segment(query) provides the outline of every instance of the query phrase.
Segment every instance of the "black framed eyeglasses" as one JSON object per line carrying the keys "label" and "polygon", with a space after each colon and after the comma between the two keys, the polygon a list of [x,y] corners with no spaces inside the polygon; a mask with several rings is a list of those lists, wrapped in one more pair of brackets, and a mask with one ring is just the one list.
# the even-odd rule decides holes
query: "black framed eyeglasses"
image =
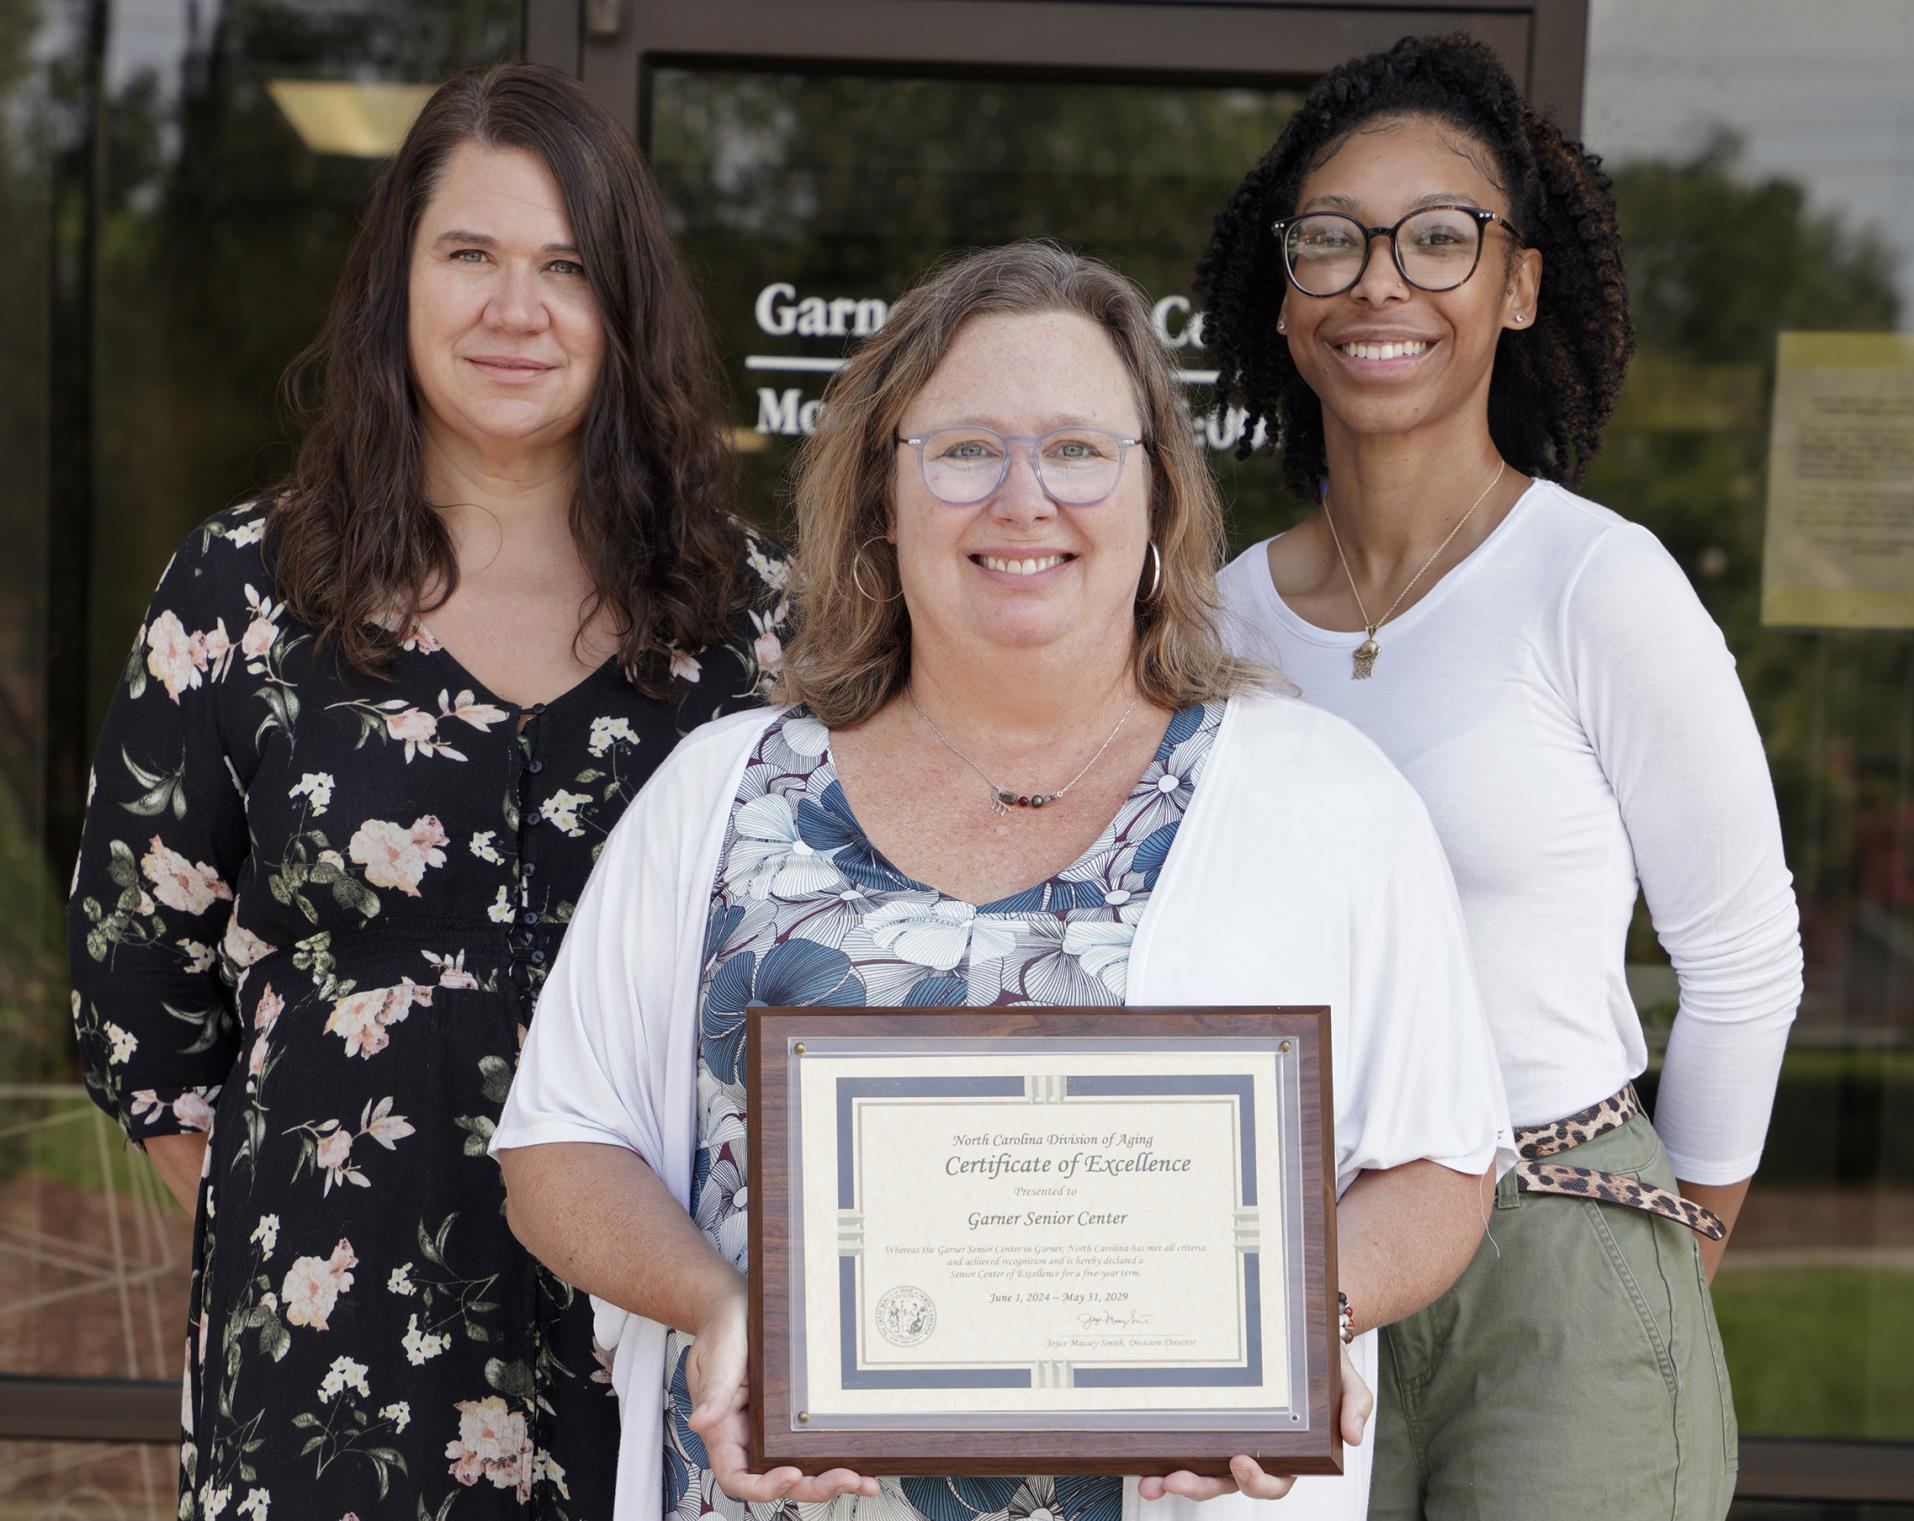
{"label": "black framed eyeglasses", "polygon": [[1103,502],[1115,492],[1130,448],[1151,448],[1149,440],[1086,427],[1061,428],[1041,436],[1003,435],[981,426],[959,426],[894,439],[894,444],[909,447],[917,454],[925,487],[939,500],[952,505],[973,505],[993,496],[1007,475],[1013,450],[1027,450],[1039,486],[1053,500],[1063,505],[1088,506]]}
{"label": "black framed eyeglasses", "polygon": [[1375,238],[1388,237],[1396,267],[1406,283],[1425,292],[1443,292],[1462,286],[1478,268],[1487,227],[1500,223],[1521,246],[1523,237],[1509,220],[1492,211],[1465,205],[1436,205],[1416,209],[1391,226],[1368,226],[1343,213],[1315,212],[1276,221],[1271,228],[1281,245],[1287,277],[1299,292],[1314,297],[1334,296],[1352,289],[1364,277]]}

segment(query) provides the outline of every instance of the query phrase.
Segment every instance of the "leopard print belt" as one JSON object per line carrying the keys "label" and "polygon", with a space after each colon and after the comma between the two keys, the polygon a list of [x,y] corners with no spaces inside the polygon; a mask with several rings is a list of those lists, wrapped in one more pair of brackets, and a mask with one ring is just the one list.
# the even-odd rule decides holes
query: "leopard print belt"
{"label": "leopard print belt", "polygon": [[1671,1192],[1616,1173],[1542,1160],[1559,1154],[1623,1126],[1642,1112],[1632,1084],[1605,1099],[1557,1122],[1516,1130],[1516,1148],[1521,1158],[1514,1169],[1517,1190],[1592,1199],[1655,1213],[1685,1226],[1712,1241],[1724,1240],[1726,1228],[1715,1212]]}

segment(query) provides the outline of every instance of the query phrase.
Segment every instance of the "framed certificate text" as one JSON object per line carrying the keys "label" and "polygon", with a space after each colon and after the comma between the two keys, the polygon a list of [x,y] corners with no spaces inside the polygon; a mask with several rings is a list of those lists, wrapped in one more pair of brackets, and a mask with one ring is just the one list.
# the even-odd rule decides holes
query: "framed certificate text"
{"label": "framed certificate text", "polygon": [[749,1068],[754,1466],[847,1467],[871,1474],[1071,1474],[1226,1473],[1229,1458],[1247,1452],[1274,1472],[1340,1472],[1331,1114],[1325,1009],[752,1009]]}

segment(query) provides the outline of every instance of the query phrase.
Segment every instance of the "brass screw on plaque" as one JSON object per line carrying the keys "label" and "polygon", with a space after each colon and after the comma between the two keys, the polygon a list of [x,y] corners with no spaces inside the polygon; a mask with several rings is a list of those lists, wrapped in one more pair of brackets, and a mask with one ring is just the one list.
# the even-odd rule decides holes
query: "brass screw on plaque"
{"label": "brass screw on plaque", "polygon": [[796,1414],[796,1420],[801,1424],[808,1423],[809,1417],[808,1412],[801,1411]]}
{"label": "brass screw on plaque", "polygon": [[800,1055],[805,1053],[806,1048],[803,1042],[796,1042],[793,1048],[795,1054]]}
{"label": "brass screw on plaque", "polygon": [[[1283,1040],[1279,1045],[1279,1051],[1283,1053],[1287,1053],[1291,1050],[1292,1044],[1290,1040]],[[803,1049],[800,1045],[799,1050]]]}

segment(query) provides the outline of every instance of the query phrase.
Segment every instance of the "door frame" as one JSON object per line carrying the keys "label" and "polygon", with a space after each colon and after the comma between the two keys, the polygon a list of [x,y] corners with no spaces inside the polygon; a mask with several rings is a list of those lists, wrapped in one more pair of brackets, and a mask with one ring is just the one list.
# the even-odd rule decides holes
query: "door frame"
{"label": "door frame", "polygon": [[760,66],[857,72],[912,71],[949,75],[1289,87],[1314,79],[1345,58],[1389,46],[1404,35],[1462,30],[1489,43],[1533,101],[1550,111],[1572,137],[1580,133],[1589,0],[1490,0],[1472,5],[1426,6],[1391,0],[1339,0],[1334,5],[1292,0],[817,0],[798,6],[783,0],[583,0],[579,75],[597,98],[646,146],[652,72],[661,65]]}

